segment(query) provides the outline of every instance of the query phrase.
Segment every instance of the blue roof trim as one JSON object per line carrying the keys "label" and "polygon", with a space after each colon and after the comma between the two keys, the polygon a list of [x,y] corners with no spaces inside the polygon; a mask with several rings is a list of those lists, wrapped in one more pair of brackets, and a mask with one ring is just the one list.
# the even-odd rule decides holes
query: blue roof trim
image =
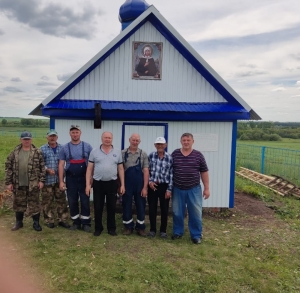
{"label": "blue roof trim", "polygon": [[[101,120],[140,121],[225,121],[248,120],[251,118],[249,112],[232,112],[228,113],[204,112],[184,112],[180,111],[176,112],[170,111],[145,111],[137,110],[139,111],[131,110],[127,111],[121,110],[103,110],[102,108],[101,115]],[[49,109],[42,109],[42,114],[46,116],[52,116],[61,118],[72,119],[82,119],[93,120],[95,116],[94,109],[59,109],[55,108]]]}
{"label": "blue roof trim", "polygon": [[231,113],[248,113],[242,106],[238,105],[234,105],[227,103],[184,103],[176,102],[178,103],[156,102],[140,102],[118,101],[110,101],[88,100],[54,100],[47,105],[43,107],[43,110],[50,109],[57,109],[80,110],[85,110],[94,109],[95,103],[100,103],[102,111],[108,110],[129,111],[142,111],[175,112],[204,113],[202,112]]}

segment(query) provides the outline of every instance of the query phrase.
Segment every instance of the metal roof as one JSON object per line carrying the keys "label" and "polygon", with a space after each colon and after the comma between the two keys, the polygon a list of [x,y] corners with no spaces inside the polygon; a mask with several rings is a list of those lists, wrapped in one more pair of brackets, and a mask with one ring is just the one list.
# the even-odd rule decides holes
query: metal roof
{"label": "metal roof", "polygon": [[86,109],[94,109],[96,103],[101,103],[101,110],[109,110],[132,111],[139,111],[178,112],[190,112],[194,113],[213,112],[217,112],[221,113],[228,112],[234,113],[239,112],[247,112],[242,106],[238,105],[234,105],[227,103],[188,103],[152,102],[138,102],[110,101],[87,100],[54,100],[47,105],[42,108],[45,109],[71,109],[75,110]]}

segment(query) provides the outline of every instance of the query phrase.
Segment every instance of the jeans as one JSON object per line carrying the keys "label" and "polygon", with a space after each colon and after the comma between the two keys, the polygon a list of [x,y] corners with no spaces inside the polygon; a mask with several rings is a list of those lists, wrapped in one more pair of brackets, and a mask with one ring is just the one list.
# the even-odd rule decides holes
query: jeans
{"label": "jeans", "polygon": [[[86,180],[85,177],[74,177],[66,176],[67,197],[68,199],[71,218],[74,224],[79,225],[89,225],[89,227],[91,223],[90,212],[90,199],[85,193]],[[78,198],[80,198],[81,210],[81,216],[80,218]]]}
{"label": "jeans", "polygon": [[172,200],[173,222],[173,234],[177,235],[182,236],[184,232],[184,221],[186,206],[188,210],[188,226],[190,233],[191,239],[200,239],[202,236],[202,194],[201,187],[202,186],[198,185],[188,190],[184,190],[174,187],[173,189]]}

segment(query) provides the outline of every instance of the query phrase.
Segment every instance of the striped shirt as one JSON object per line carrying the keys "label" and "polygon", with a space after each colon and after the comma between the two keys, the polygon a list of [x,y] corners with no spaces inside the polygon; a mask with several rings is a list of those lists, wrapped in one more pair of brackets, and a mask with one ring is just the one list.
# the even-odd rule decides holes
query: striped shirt
{"label": "striped shirt", "polygon": [[40,147],[44,158],[45,163],[45,167],[48,169],[52,169],[55,171],[55,175],[53,176],[46,172],[46,178],[45,185],[49,185],[60,182],[59,181],[58,178],[58,171],[59,153],[62,149],[62,145],[61,144],[57,144],[56,151],[56,153],[54,153],[53,149],[50,147],[48,143]]}
{"label": "striped shirt", "polygon": [[171,155],[166,152],[164,154],[164,158],[160,159],[157,152],[151,152],[149,156],[149,171],[150,175],[149,182],[162,183],[168,183],[168,187],[167,190],[171,192],[172,191],[173,183],[173,166],[172,168],[173,160],[171,156]]}
{"label": "striped shirt", "polygon": [[196,150],[192,150],[192,152],[187,156],[183,155],[180,149],[176,149],[172,154],[173,162],[173,185],[178,188],[185,190],[190,189],[200,184],[200,173],[209,171],[204,157],[202,153]]}

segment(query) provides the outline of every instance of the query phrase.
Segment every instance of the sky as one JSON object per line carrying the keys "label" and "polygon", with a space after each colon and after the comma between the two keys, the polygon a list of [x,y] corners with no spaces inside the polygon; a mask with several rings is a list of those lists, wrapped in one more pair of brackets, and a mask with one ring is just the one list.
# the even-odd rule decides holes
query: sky
{"label": "sky", "polygon": [[[212,0],[208,1],[192,0],[147,0],[147,4],[154,5],[168,21],[193,47],[228,84],[266,121],[300,121],[300,9],[299,0]],[[0,117],[25,117],[58,87],[85,64],[120,33],[121,25],[118,19],[119,8],[126,0],[105,1],[101,0],[67,0],[63,1],[43,0],[0,0]]]}

